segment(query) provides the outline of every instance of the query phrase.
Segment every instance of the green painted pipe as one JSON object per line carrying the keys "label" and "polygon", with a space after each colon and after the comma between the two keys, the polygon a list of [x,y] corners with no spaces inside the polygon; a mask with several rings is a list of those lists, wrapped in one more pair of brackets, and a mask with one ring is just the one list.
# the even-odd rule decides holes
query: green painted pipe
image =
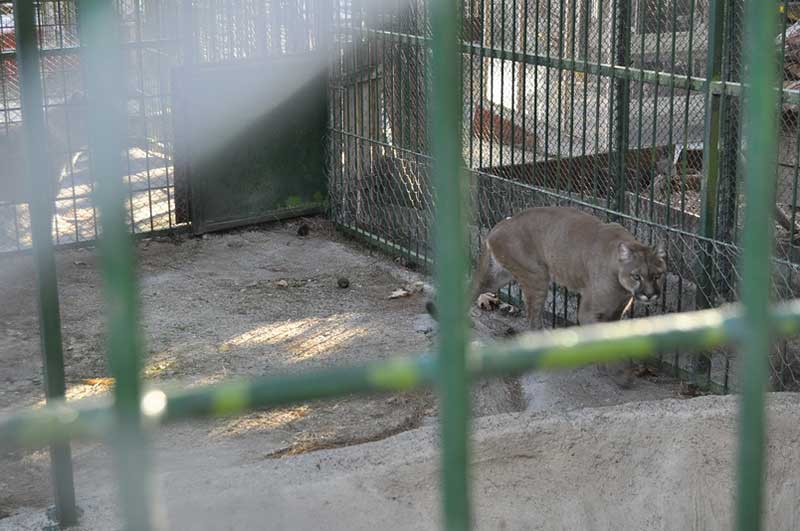
{"label": "green painted pipe", "polygon": [[125,61],[120,42],[120,22],[116,12],[116,3],[105,0],[79,0],[77,7],[89,106],[88,132],[93,175],[96,179],[102,231],[100,246],[106,308],[108,318],[107,355],[110,371],[116,382],[114,389],[114,426],[110,436],[120,488],[119,492],[123,519],[127,530],[145,531],[153,528],[148,494],[153,490],[150,484],[148,447],[140,423],[140,370],[143,347],[140,335],[138,294],[135,278],[135,261],[131,232],[126,224],[125,191],[123,180],[122,154],[125,148],[127,91],[125,79]]}
{"label": "green painted pipe", "polygon": [[743,251],[741,261],[742,273],[741,296],[744,307],[742,348],[743,360],[742,372],[743,378],[738,460],[737,527],[738,531],[755,531],[761,528],[764,463],[764,396],[768,370],[768,356],[774,339],[771,334],[768,310],[770,296],[771,268],[767,266],[774,250],[774,230],[773,211],[775,207],[777,128],[778,102],[774,88],[777,82],[774,45],[777,23],[775,12],[766,3],[756,0],[746,0],[744,9],[745,31],[746,84],[749,88],[744,102],[743,135],[746,141],[746,161],[744,166],[746,207],[742,240]]}

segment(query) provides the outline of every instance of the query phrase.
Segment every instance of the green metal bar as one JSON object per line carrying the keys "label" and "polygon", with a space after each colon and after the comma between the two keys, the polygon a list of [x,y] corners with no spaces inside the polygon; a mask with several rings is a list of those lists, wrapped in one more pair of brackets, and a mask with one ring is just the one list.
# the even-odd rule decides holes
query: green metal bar
{"label": "green metal bar", "polygon": [[[499,127],[498,136],[500,140],[498,143],[498,164],[501,168],[504,163],[503,157],[504,153],[503,144],[504,134],[504,111],[506,106],[503,95],[505,95],[505,75],[506,65],[501,62],[500,69],[500,86],[501,102],[499,106]],[[506,9],[508,1],[500,1],[500,47],[506,49]]]}
{"label": "green metal bar", "polygon": [[745,43],[746,71],[750,90],[744,104],[744,129],[746,136],[745,187],[747,201],[742,239],[743,246],[741,295],[744,306],[743,375],[738,464],[739,468],[737,496],[737,530],[742,531],[756,531],[761,527],[763,473],[765,457],[764,446],[764,395],[768,369],[768,356],[772,341],[768,314],[771,268],[765,266],[766,259],[773,254],[774,246],[773,234],[774,230],[773,211],[775,205],[777,129],[776,69],[774,46],[776,25],[775,12],[756,0],[746,0],[745,5]]}
{"label": "green metal bar", "polygon": [[428,128],[433,158],[432,170],[435,186],[436,253],[435,270],[439,294],[438,301],[440,318],[438,383],[441,396],[441,404],[443,507],[445,527],[452,530],[470,529],[470,510],[468,480],[469,416],[469,381],[466,368],[466,358],[468,323],[465,279],[468,273],[469,253],[466,236],[468,179],[462,165],[462,84],[460,34],[462,16],[459,0],[439,0],[430,3],[429,8],[433,38],[432,55],[430,72],[432,80],[428,114]]}
{"label": "green metal bar", "polygon": [[[664,86],[697,91],[709,91],[713,94],[722,94],[740,98],[745,88],[741,83],[730,81],[715,81],[709,82],[704,78],[693,76],[679,76],[671,73],[631,67],[579,60],[573,58],[555,57],[513,50],[507,50],[465,42],[461,44],[462,53],[470,53],[470,50],[477,50],[482,52],[486,58],[500,59],[534,65],[565,69],[607,77],[621,78],[653,84],[657,82]],[[384,34],[392,40],[402,40],[406,45],[431,46],[431,40],[427,37],[383,30],[370,29],[366,32]],[[774,86],[773,91],[781,95],[786,104],[800,104],[800,90],[786,89]]]}
{"label": "green metal bar", "polygon": [[[600,103],[603,90],[603,84],[600,75],[596,75],[594,96],[595,98],[594,111],[594,153],[600,153],[600,133],[602,128],[600,127],[601,119],[601,107]],[[604,39],[604,35],[603,31],[605,26],[603,8],[605,2],[597,2],[597,39],[596,60],[599,65],[604,55],[603,45]],[[591,196],[594,198],[599,197],[600,193],[599,189],[600,183],[600,164],[594,164],[592,168],[592,192]],[[589,64],[588,57],[583,66],[585,67]]]}
{"label": "green metal bar", "polygon": [[139,377],[142,349],[139,326],[139,310],[134,268],[135,259],[123,204],[126,196],[121,165],[126,127],[125,112],[127,86],[124,81],[124,57],[121,52],[115,3],[104,0],[78,0],[78,11],[81,40],[85,47],[83,56],[88,97],[92,111],[89,115],[89,142],[93,173],[98,182],[97,190],[101,209],[102,236],[100,242],[108,318],[108,359],[111,373],[115,380],[114,393],[115,426],[111,437],[119,479],[122,513],[127,529],[140,531],[152,528],[147,493],[153,491],[149,487],[147,445],[140,426],[140,386]]}
{"label": "green metal bar", "polygon": [[713,238],[716,233],[717,196],[719,176],[720,153],[721,93],[711,93],[710,88],[711,83],[721,81],[722,73],[722,59],[724,19],[724,0],[711,0],[708,38],[707,65],[708,86],[706,90],[706,114],[704,140],[704,152],[701,215],[699,233],[706,237]]}
{"label": "green metal bar", "polygon": [[[718,191],[716,229],[714,238],[720,241],[737,242],[739,229],[739,173],[741,101],[736,97],[723,95],[720,111],[722,118],[720,137],[721,158]],[[723,38],[722,81],[731,80],[740,81],[741,53],[741,2],[737,0],[725,0],[725,24]],[[733,279],[737,277],[733,262],[726,259],[716,261],[717,274],[719,279]],[[735,298],[735,280],[721,283],[722,296],[729,300]]]}
{"label": "green metal bar", "polygon": [[[676,349],[708,349],[742,340],[744,324],[749,322],[740,304],[733,304],[713,309],[521,334],[518,338],[470,350],[465,367],[472,378],[523,373],[527,371],[573,368],[597,362],[622,360],[627,358],[644,359]],[[414,357],[396,358],[364,365],[284,375],[264,376],[176,391],[152,389],[142,397],[141,406],[145,426],[151,427],[191,417],[234,415],[259,407],[276,406],[355,393],[379,393],[403,391],[434,384],[439,380],[438,357],[426,353]],[[113,408],[101,407],[79,408],[73,403],[54,402],[40,409],[23,411],[10,418],[0,419],[0,450],[40,446],[52,441],[103,438],[116,429]],[[766,315],[769,332],[776,337],[800,334],[800,298],[775,305]]]}
{"label": "green metal bar", "polygon": [[[614,122],[615,144],[614,148],[616,156],[614,173],[616,180],[616,211],[622,213],[625,209],[626,169],[625,161],[629,146],[630,84],[631,77],[627,76],[615,77],[615,95],[614,99],[615,111]],[[615,36],[616,50],[615,59],[617,68],[621,67],[629,74],[631,47],[630,0],[617,0],[616,5]]]}
{"label": "green metal bar", "polygon": [[[21,100],[24,122],[27,179],[30,184],[30,211],[34,261],[37,279],[41,346],[44,368],[45,394],[47,402],[62,400],[65,395],[65,379],[56,266],[54,257],[52,232],[53,194],[49,193],[54,187],[47,156],[42,156],[42,150],[46,153],[50,146],[42,145],[43,139],[48,138],[44,119],[40,61],[35,22],[35,6],[32,2],[16,0],[14,5],[17,61],[19,68],[22,89]],[[53,443],[49,448],[55,501],[56,519],[63,526],[76,525],[78,517],[75,502],[71,449],[68,442]]]}
{"label": "green metal bar", "polygon": [[[722,75],[722,59],[725,0],[711,0],[710,9],[707,56],[707,78],[705,130],[704,135],[703,168],[700,221],[698,231],[701,236],[711,239],[715,238],[718,212],[717,205],[720,171],[720,144],[722,95],[711,93],[710,88],[711,82],[720,82]],[[701,246],[703,256],[700,262],[701,271],[698,272],[698,288],[695,299],[697,309],[709,308],[714,304],[709,295],[713,292],[715,280],[712,274],[714,267],[714,249],[712,243],[707,242]],[[692,372],[696,384],[704,378],[710,367],[710,358],[702,353],[692,357]]]}
{"label": "green metal bar", "polygon": [[[640,75],[638,86],[639,84],[639,88],[637,97],[638,103],[638,110],[636,148],[641,152],[643,148],[643,137],[645,114],[644,108],[645,96],[645,83]],[[640,194],[639,185],[639,179],[635,179],[635,196],[637,199],[634,204],[634,210],[633,214],[637,217],[640,217],[640,202],[638,198]],[[639,38],[639,53],[642,58],[645,54],[645,38]],[[641,13],[644,8],[643,0],[637,0],[637,10]],[[656,124],[654,123],[652,128],[654,136],[656,133]],[[653,108],[657,108],[654,102]],[[641,20],[638,25],[641,26]],[[653,148],[656,146],[654,142]],[[656,112],[654,115],[654,122]]]}

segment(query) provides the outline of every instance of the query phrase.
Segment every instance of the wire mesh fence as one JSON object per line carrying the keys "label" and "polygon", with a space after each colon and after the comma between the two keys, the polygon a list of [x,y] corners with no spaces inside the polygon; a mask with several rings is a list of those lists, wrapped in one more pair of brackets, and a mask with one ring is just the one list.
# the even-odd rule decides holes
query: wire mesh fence
{"label": "wire mesh fence", "polygon": [[[117,0],[127,82],[128,144],[124,181],[128,192],[126,208],[130,231],[141,234],[179,227],[187,224],[187,186],[176,187],[174,152],[175,136],[173,117],[173,67],[185,64],[208,64],[250,60],[264,56],[301,53],[318,48],[322,12],[314,1],[271,2],[267,0]],[[96,180],[87,151],[86,115],[91,111],[84,96],[85,70],[82,65],[76,0],[45,0],[36,4],[36,23],[42,59],[41,68],[48,134],[41,153],[47,152],[53,190],[47,190],[53,203],[53,237],[56,244],[90,242],[98,238],[99,226],[94,195]],[[4,162],[0,170],[0,253],[31,248],[30,217],[22,156],[23,119],[20,106],[20,81],[17,67],[13,2],[0,0],[0,157]]]}
{"label": "wire mesh fence", "polygon": [[[664,299],[657,309],[634,309],[634,316],[714,307],[737,298],[739,237],[745,200],[739,180],[741,80],[742,2],[619,0],[611,2],[532,0],[463,1],[463,21],[461,40],[463,76],[463,162],[470,171],[473,211],[470,231],[473,251],[493,224],[529,206],[570,205],[623,224],[644,242],[667,241],[669,262]],[[335,49],[331,78],[332,101],[330,163],[332,213],[338,224],[412,261],[426,264],[432,255],[430,161],[424,125],[428,88],[424,73],[429,62],[430,35],[424,2],[416,1],[386,9],[368,2],[339,0],[335,14]],[[797,8],[776,4],[776,13],[782,21],[776,34],[776,49],[782,58],[785,90],[781,108],[781,127],[775,218],[778,243],[773,261],[776,297],[785,298],[797,295],[796,219],[798,160],[797,104],[793,58],[797,16]],[[699,357],[680,354],[661,358],[671,370],[704,385],[727,391],[736,382],[737,361],[730,351],[719,350]],[[800,389],[799,346],[783,341],[772,353],[772,384],[775,389]],[[578,297],[554,286],[548,305],[552,326],[576,324]]]}

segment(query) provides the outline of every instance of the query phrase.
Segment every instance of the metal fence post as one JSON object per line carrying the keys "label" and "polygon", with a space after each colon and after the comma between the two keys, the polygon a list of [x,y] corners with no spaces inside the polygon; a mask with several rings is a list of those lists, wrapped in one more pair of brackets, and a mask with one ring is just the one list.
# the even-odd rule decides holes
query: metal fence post
{"label": "metal fence post", "polygon": [[[711,0],[709,12],[709,24],[706,75],[705,104],[706,108],[703,159],[703,177],[701,187],[701,205],[699,235],[712,240],[716,236],[717,216],[717,204],[720,173],[720,131],[722,95],[717,92],[712,92],[712,84],[722,79],[722,58],[724,19],[724,0]],[[714,247],[706,240],[699,242],[701,253],[695,302],[698,309],[710,308],[712,304],[711,294],[714,289],[715,278],[712,274],[714,267],[713,257]],[[693,355],[691,371],[695,383],[702,384],[708,373],[710,366],[710,359],[703,353]]]}
{"label": "metal fence post", "polygon": [[[740,151],[739,140],[741,101],[739,97],[727,95],[723,97],[721,109],[722,119],[720,136],[721,136],[722,159],[719,166],[720,170],[716,231],[716,238],[722,241],[734,243],[737,237],[739,177],[738,160]],[[725,0],[726,7],[723,40],[724,46],[722,62],[722,80],[736,82],[740,81],[741,33],[742,26],[739,18],[742,13],[738,8],[743,0]],[[735,274],[731,262],[722,259],[718,265],[721,277],[725,278]],[[736,288],[731,285],[731,293]]]}
{"label": "metal fence post", "polygon": [[[21,78],[22,90],[21,94],[25,136],[26,174],[29,184],[30,207],[34,260],[37,277],[41,344],[44,366],[45,391],[47,402],[65,397],[65,379],[56,267],[53,249],[52,223],[53,203],[54,194],[49,193],[56,184],[51,177],[53,169],[49,163],[46,128],[44,119],[40,61],[35,21],[36,8],[33,2],[15,0],[14,5],[17,59]],[[60,525],[68,526],[77,524],[71,451],[70,443],[55,443],[50,446],[51,470],[54,485],[56,518]]]}
{"label": "metal fence post", "polygon": [[149,484],[147,442],[141,428],[139,375],[142,350],[139,326],[139,311],[135,275],[135,258],[124,206],[125,190],[123,181],[122,158],[125,146],[127,86],[125,82],[125,58],[121,47],[116,3],[105,0],[78,0],[78,12],[89,105],[88,126],[92,173],[98,184],[102,232],[100,240],[108,322],[108,361],[114,381],[114,409],[116,428],[110,438],[114,453],[119,483],[123,517],[127,530],[145,531],[152,528],[149,495],[152,491]]}
{"label": "metal fence post", "polygon": [[748,88],[744,108],[744,131],[746,135],[745,188],[747,199],[743,232],[742,282],[741,293],[744,309],[744,327],[742,331],[743,370],[741,414],[739,433],[737,509],[737,530],[742,531],[754,531],[760,529],[762,508],[762,488],[765,456],[764,449],[764,394],[768,371],[768,356],[771,346],[771,330],[768,314],[770,298],[771,267],[767,265],[774,250],[774,228],[773,213],[775,201],[776,178],[777,94],[774,42],[776,26],[775,11],[757,0],[747,0],[745,4],[745,51]]}
{"label": "metal fence post", "polygon": [[[628,152],[629,142],[630,112],[630,76],[625,75],[616,78],[615,83],[616,94],[614,100],[616,106],[615,111],[615,144],[616,158],[614,171],[616,180],[616,212],[625,213],[625,199],[627,183],[626,170],[626,157]],[[616,39],[615,61],[618,67],[630,67],[631,41],[631,0],[617,0]]]}
{"label": "metal fence post", "polygon": [[433,156],[433,174],[435,186],[436,252],[435,272],[439,294],[438,298],[440,330],[439,336],[438,375],[441,398],[440,416],[441,420],[444,522],[447,529],[465,530],[470,528],[468,473],[469,380],[466,370],[466,356],[468,323],[467,314],[468,306],[465,281],[468,271],[468,251],[466,235],[468,178],[462,167],[462,96],[460,44],[461,15],[459,0],[434,0],[429,3],[433,39],[431,68],[432,92],[429,103],[428,126]]}

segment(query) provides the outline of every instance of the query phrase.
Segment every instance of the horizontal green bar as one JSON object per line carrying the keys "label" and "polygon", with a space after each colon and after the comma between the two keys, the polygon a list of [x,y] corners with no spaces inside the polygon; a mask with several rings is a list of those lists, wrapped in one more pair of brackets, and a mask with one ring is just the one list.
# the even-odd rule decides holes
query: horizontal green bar
{"label": "horizontal green bar", "polygon": [[[157,39],[155,40],[150,40],[126,42],[121,44],[122,48],[135,49],[150,49],[157,50],[163,48],[173,48],[179,45],[180,41],[176,39]],[[73,55],[82,54],[85,47],[79,46],[70,46],[72,47],[52,48],[46,48],[39,51],[42,57]],[[0,53],[0,59],[7,59],[14,60],[17,52],[5,50]]]}
{"label": "horizontal green bar", "polygon": [[[733,304],[720,308],[524,334],[513,340],[471,350],[468,359],[468,371],[474,376],[496,376],[522,373],[526,371],[576,367],[593,363],[631,358],[642,359],[678,348],[689,350],[708,349],[740,340],[743,320],[740,304]],[[172,392],[152,390],[145,393],[141,405],[144,422],[148,427],[185,418],[240,414],[251,409],[333,397],[354,393],[362,394],[401,391],[433,384],[436,374],[435,357],[426,353],[415,357],[398,358],[361,366],[315,371],[300,374],[267,376]],[[0,450],[22,447],[38,447],[52,442],[73,439],[101,439],[115,427],[111,409],[106,407],[78,408],[62,402],[0,420]],[[800,334],[800,298],[774,306],[771,318],[774,336],[788,336]]]}
{"label": "horizontal green bar", "polygon": [[[474,43],[462,42],[462,52],[478,55],[483,57],[517,62],[537,66],[542,66],[620,79],[625,79],[680,89],[688,89],[702,92],[708,90],[713,94],[722,94],[741,98],[744,89],[741,83],[729,81],[709,81],[705,78],[644,69],[565,58],[554,57],[479,45]],[[380,38],[388,38],[393,41],[419,46],[430,46],[431,39],[427,37],[388,31],[371,29],[367,33]],[[800,104],[800,90],[777,89],[781,94],[783,103],[792,104]]]}

